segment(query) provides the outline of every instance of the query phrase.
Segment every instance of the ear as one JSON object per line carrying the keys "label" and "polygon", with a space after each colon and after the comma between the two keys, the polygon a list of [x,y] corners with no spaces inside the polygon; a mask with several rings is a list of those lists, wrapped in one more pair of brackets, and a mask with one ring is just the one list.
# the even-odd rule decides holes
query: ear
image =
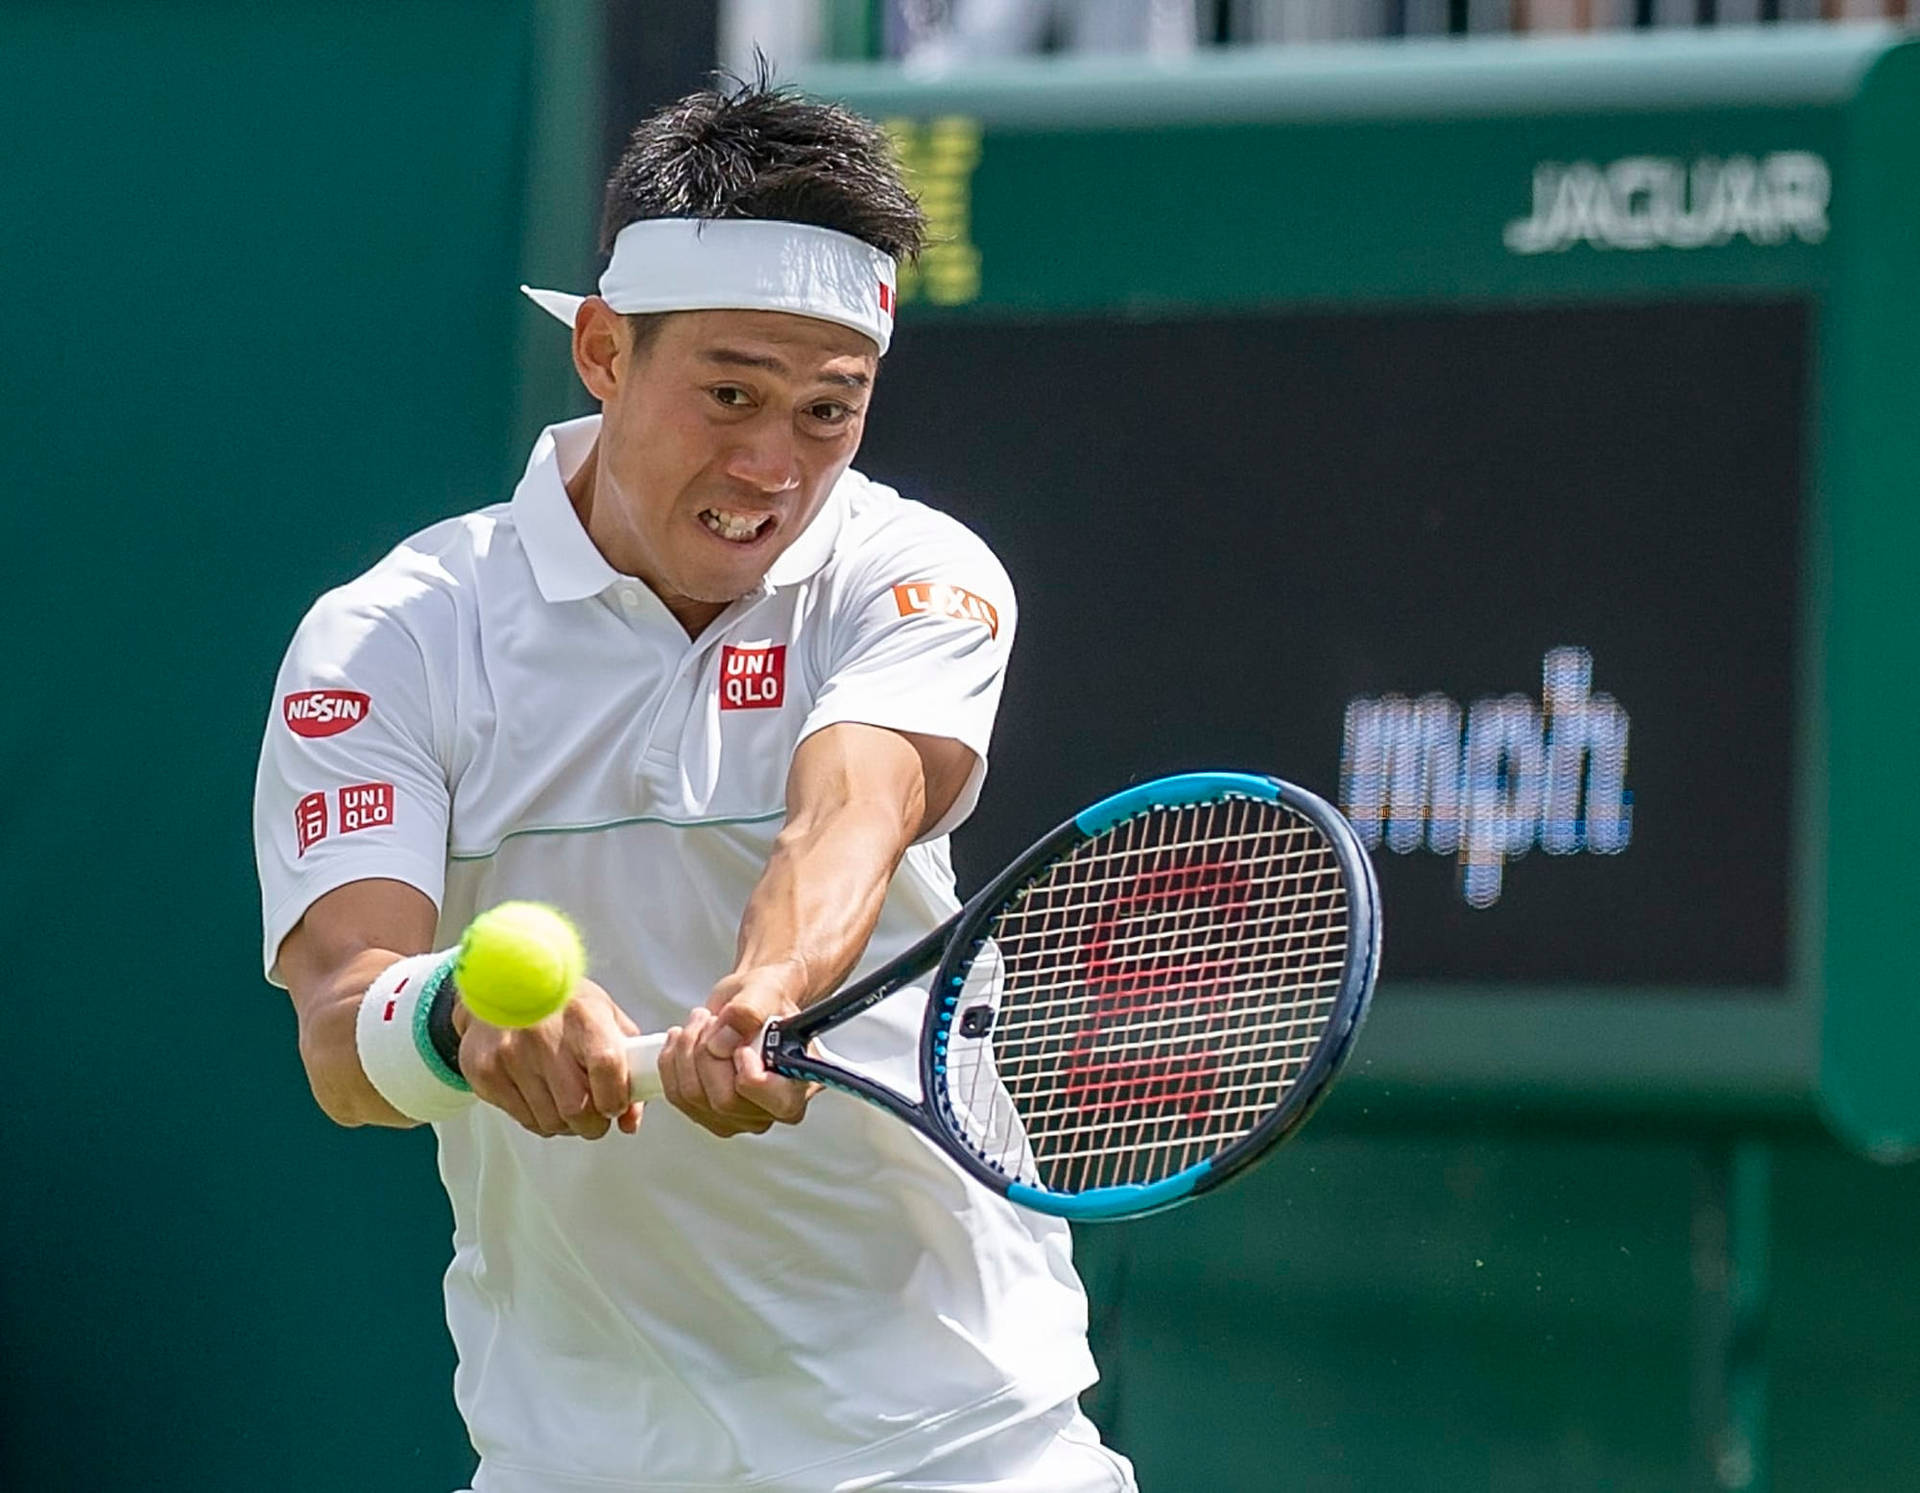
{"label": "ear", "polygon": [[603,404],[613,400],[628,366],[629,336],[623,317],[599,295],[585,297],[576,314],[572,343],[573,360],[578,374],[588,391]]}

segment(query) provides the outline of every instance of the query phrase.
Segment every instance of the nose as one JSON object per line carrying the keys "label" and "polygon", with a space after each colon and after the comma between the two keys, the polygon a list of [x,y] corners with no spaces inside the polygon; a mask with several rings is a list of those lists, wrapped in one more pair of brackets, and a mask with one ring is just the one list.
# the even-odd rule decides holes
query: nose
{"label": "nose", "polygon": [[738,439],[729,451],[723,468],[727,476],[768,496],[776,495],[797,488],[800,479],[794,431],[790,420],[769,411],[736,430]]}

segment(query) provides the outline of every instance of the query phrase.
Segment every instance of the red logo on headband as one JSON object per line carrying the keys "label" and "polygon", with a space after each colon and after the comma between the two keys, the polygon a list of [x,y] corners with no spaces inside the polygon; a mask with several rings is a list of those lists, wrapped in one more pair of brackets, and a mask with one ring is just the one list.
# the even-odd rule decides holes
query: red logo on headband
{"label": "red logo on headband", "polygon": [[893,287],[882,280],[879,284],[879,303],[883,312],[889,315],[893,315],[895,294]]}

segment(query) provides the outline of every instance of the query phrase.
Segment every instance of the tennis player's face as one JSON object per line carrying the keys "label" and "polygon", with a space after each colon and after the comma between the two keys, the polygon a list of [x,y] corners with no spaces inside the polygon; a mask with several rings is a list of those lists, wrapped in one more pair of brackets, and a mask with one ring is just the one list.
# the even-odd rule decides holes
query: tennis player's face
{"label": "tennis player's face", "polygon": [[658,323],[653,340],[636,349],[624,318],[611,328],[619,343],[608,365],[600,453],[588,529],[616,569],[642,577],[696,632],[720,607],[751,591],[821,509],[858,448],[877,365],[875,344],[857,332],[814,319],[782,313],[715,311],[671,314]]}

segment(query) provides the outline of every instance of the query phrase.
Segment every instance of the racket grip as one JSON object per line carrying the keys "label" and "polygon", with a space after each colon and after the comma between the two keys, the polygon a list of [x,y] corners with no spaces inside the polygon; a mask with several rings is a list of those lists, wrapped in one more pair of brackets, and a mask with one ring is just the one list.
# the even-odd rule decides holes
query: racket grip
{"label": "racket grip", "polygon": [[646,1103],[661,1097],[663,1090],[658,1070],[658,1058],[667,1041],[666,1033],[659,1032],[626,1039],[625,1049],[629,1070],[629,1086],[631,1099],[638,1103]]}
{"label": "racket grip", "polygon": [[[658,1058],[668,1039],[665,1031],[625,1039],[625,1049],[629,1070],[629,1092],[633,1102],[646,1103],[662,1097],[663,1089],[658,1070]],[[767,1030],[765,1026],[753,1040],[764,1047]]]}

